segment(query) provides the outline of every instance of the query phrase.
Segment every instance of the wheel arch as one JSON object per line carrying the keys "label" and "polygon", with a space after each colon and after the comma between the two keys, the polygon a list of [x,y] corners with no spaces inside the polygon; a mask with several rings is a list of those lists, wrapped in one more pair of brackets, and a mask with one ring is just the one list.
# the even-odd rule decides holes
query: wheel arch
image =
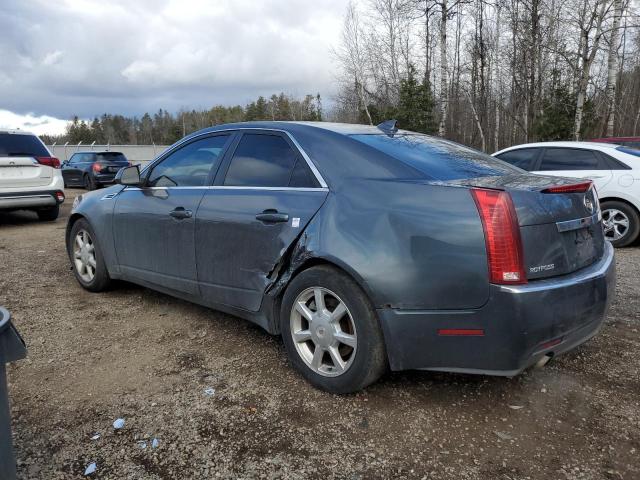
{"label": "wheel arch", "polygon": [[640,216],[640,208],[631,201],[625,198],[618,196],[612,195],[608,195],[598,199],[600,203],[601,204],[608,201],[615,201],[623,203],[629,206]]}
{"label": "wheel arch", "polygon": [[303,272],[311,268],[318,266],[329,266],[335,268],[353,280],[362,290],[374,309],[376,308],[372,293],[369,287],[362,277],[344,262],[331,256],[318,255],[316,256],[308,256],[298,262],[293,258],[289,272],[283,273],[273,300],[273,310],[271,322],[271,328],[273,333],[280,334],[280,315],[283,297],[293,279]]}

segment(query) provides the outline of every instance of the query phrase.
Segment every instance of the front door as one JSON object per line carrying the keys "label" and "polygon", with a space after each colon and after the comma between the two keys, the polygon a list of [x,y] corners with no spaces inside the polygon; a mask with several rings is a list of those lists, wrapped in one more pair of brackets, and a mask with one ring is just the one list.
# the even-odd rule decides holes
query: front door
{"label": "front door", "polygon": [[169,153],[151,166],[143,176],[145,180],[141,188],[126,187],[116,198],[113,229],[118,263],[125,278],[150,284],[193,295],[198,295],[194,237],[197,210],[205,192],[219,166],[226,145],[232,136],[228,134],[210,136],[192,141]]}
{"label": "front door", "polygon": [[77,153],[71,157],[67,163],[63,164],[62,169],[62,174],[66,185],[73,186],[84,186],[84,171],[91,161],[91,154]]}
{"label": "front door", "polygon": [[264,292],[281,257],[294,242],[323,203],[328,193],[301,154],[285,134],[274,132],[244,132],[232,155],[228,155],[213,187],[207,190],[198,211],[196,226],[196,257],[201,294],[208,302],[228,305],[254,312],[259,310]]}

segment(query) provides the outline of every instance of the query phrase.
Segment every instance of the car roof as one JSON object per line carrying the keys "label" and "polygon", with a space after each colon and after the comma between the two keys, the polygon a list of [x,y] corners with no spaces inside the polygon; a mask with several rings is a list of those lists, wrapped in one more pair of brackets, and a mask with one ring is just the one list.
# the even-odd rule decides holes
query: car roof
{"label": "car roof", "polygon": [[1,129],[0,127],[0,133],[5,134],[12,134],[27,135],[36,136],[34,133],[27,131],[16,129]]}
{"label": "car roof", "polygon": [[614,149],[618,147],[618,145],[613,143],[602,143],[587,141],[551,141],[547,142],[539,142],[514,145],[496,152],[493,155],[512,150],[526,148],[562,147],[567,148],[604,149]]}
{"label": "car roof", "polygon": [[116,151],[75,151],[77,152],[73,152],[73,154],[102,154],[106,153],[115,154],[122,154],[122,152]]}

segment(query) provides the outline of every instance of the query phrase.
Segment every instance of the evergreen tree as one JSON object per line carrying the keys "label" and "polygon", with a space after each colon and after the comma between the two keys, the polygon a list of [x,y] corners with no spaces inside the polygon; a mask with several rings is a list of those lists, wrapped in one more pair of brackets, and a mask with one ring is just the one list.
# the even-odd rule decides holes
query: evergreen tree
{"label": "evergreen tree", "polygon": [[435,133],[436,129],[433,112],[434,108],[434,104],[428,79],[424,78],[420,84],[416,77],[416,70],[411,64],[406,78],[400,81],[399,101],[396,116],[399,127],[405,129],[423,133]]}

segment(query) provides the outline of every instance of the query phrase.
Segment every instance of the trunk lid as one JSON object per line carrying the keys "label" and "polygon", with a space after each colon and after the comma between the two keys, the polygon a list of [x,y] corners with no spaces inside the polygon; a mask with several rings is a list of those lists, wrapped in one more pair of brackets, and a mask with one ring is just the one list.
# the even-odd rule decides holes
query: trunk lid
{"label": "trunk lid", "polygon": [[505,190],[510,194],[517,214],[521,234],[527,279],[531,280],[567,274],[588,266],[600,259],[604,252],[604,237],[598,200],[595,190],[592,186],[588,191],[579,193],[545,193],[544,190],[553,187],[581,183],[580,180],[527,174],[515,174],[502,176],[492,176],[448,182],[471,187]]}
{"label": "trunk lid", "polygon": [[53,172],[53,168],[51,167],[39,164],[35,158],[24,156],[0,156],[0,188],[17,188],[26,189],[43,186],[50,184],[52,180]]}

